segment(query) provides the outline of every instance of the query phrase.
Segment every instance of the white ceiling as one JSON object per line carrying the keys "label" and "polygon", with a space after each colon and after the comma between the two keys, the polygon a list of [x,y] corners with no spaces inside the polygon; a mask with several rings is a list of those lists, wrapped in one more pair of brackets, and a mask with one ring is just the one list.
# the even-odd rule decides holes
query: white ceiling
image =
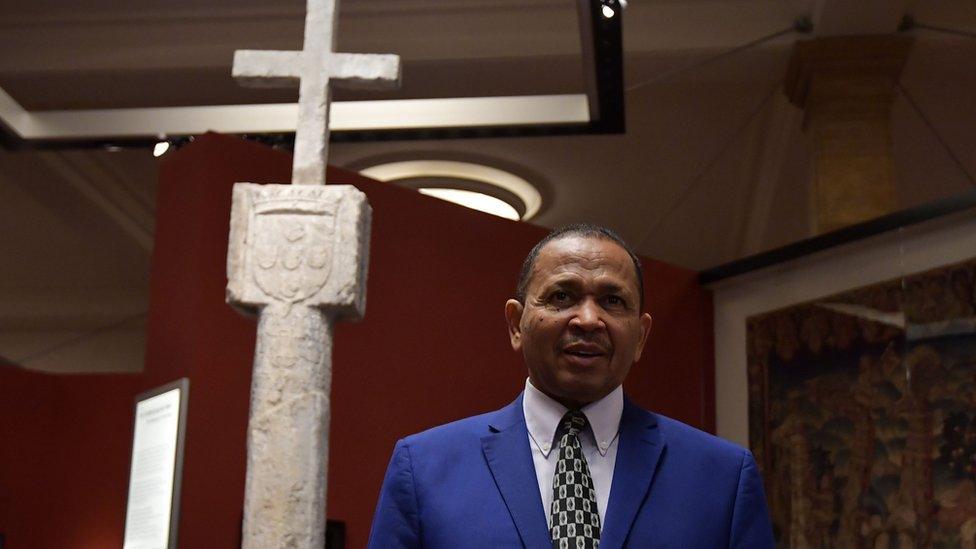
{"label": "white ceiling", "polygon": [[[976,6],[970,0],[871,1],[705,0],[630,0],[624,19],[627,133],[619,135],[334,144],[330,162],[354,169],[381,161],[420,158],[476,161],[513,171],[539,186],[545,204],[531,222],[548,227],[583,219],[614,227],[646,255],[697,270],[807,237],[811,143],[800,127],[802,113],[788,103],[780,88],[793,41],[810,37],[793,33],[701,65],[720,53],[788,28],[799,16],[808,15],[820,34],[891,32],[907,12],[926,25],[976,31]],[[147,306],[156,164],[148,149],[122,150],[0,151],[0,253],[6,260],[0,275],[0,356],[29,367],[62,371],[129,370],[142,368],[142,316]],[[299,49],[305,2],[245,0],[95,1],[36,0],[0,4],[0,86],[28,110],[106,108],[292,102],[295,91],[240,88],[229,75],[235,49]],[[340,16],[339,43],[342,51],[397,53],[404,59],[402,90],[394,93],[337,92],[339,99],[415,98],[570,93],[585,91],[574,0],[344,0]],[[971,174],[976,171],[976,39],[920,29],[901,83]],[[918,113],[900,96],[893,113],[894,158],[900,203],[904,208],[973,188]]]}

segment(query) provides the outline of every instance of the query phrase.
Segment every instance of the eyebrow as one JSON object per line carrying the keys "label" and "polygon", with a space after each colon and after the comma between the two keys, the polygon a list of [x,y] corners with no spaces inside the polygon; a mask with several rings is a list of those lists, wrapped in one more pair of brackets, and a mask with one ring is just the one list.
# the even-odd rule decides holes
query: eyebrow
{"label": "eyebrow", "polygon": [[603,282],[605,283],[600,283],[599,287],[602,289],[620,292],[622,292],[626,290],[624,286],[611,282]]}
{"label": "eyebrow", "polygon": [[[569,277],[555,280],[543,286],[544,291],[554,288],[562,288],[577,289],[582,285],[574,278]],[[636,292],[629,292],[625,287],[615,283],[609,282],[599,283],[598,288],[601,293],[610,293],[625,294],[632,293],[637,296]]]}

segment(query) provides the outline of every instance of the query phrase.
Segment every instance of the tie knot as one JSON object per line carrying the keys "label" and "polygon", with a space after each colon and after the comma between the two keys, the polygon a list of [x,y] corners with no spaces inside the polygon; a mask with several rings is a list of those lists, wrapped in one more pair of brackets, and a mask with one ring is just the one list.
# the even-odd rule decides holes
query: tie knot
{"label": "tie knot", "polygon": [[564,415],[560,423],[560,429],[562,433],[567,433],[576,436],[587,426],[587,419],[584,413],[579,410],[571,410]]}

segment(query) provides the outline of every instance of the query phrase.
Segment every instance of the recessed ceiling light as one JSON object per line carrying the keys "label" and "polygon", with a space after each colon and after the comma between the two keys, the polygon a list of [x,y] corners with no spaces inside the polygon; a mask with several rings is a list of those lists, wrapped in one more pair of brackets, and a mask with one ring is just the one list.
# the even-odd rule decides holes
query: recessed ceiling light
{"label": "recessed ceiling light", "polygon": [[[417,189],[424,193],[469,207],[511,219],[528,220],[538,212],[541,206],[541,195],[535,187],[523,178],[507,171],[485,165],[468,162],[437,160],[413,160],[380,164],[361,170],[362,175],[382,181],[395,182]],[[432,179],[446,181],[441,185],[425,184]],[[501,208],[498,203],[504,204],[508,208]],[[485,198],[472,198],[477,194]],[[465,191],[454,193],[440,191]]]}
{"label": "recessed ceiling light", "polygon": [[603,5],[602,8],[602,12],[604,17],[608,19],[612,18],[615,14],[615,10],[611,7],[607,5]]}
{"label": "recessed ceiling light", "polygon": [[419,188],[418,192],[467,207],[476,210],[516,221],[520,219],[519,213],[513,206],[498,198],[474,191],[446,188]]}

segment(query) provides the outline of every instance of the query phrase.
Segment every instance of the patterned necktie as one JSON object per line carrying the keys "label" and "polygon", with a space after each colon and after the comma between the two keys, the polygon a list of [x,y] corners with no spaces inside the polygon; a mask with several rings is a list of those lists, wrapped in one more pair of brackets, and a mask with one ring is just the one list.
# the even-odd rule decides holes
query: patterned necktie
{"label": "patterned necktie", "polygon": [[553,497],[551,509],[551,536],[554,549],[597,549],[599,545],[601,527],[593,484],[578,435],[587,425],[586,416],[579,410],[567,412],[562,419],[558,432],[562,433],[559,443],[556,470],[553,480]]}

